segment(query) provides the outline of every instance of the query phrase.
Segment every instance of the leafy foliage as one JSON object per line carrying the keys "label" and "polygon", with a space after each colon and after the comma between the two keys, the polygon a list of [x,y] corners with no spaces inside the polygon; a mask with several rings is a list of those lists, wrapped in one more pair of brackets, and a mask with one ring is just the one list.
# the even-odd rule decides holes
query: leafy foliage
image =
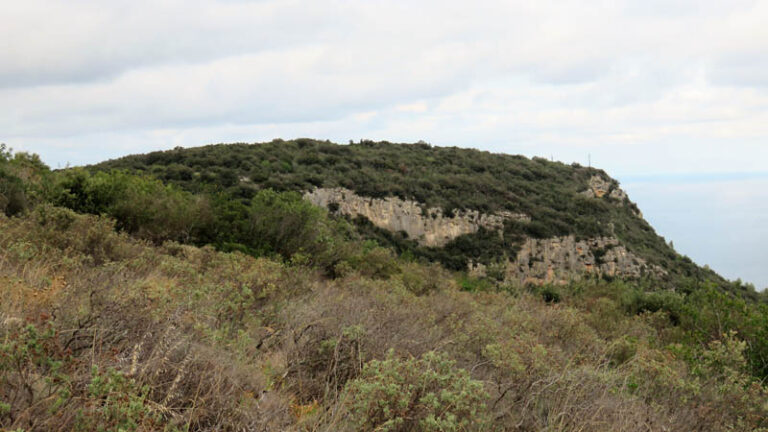
{"label": "leafy foliage", "polygon": [[252,200],[249,211],[250,221],[246,243],[263,254],[275,253],[285,258],[294,258],[298,254],[304,255],[310,262],[319,263],[330,268],[346,257],[344,241],[346,226],[343,222],[337,222],[328,218],[325,210],[312,205],[295,192],[280,193],[267,189],[256,194]]}
{"label": "leafy foliage", "polygon": [[157,243],[169,240],[189,242],[204,229],[204,224],[211,224],[209,205],[205,198],[200,198],[171,186],[167,186],[158,180],[143,176],[137,176],[118,171],[108,173],[102,172],[92,174],[80,169],[64,171],[57,177],[58,182],[55,194],[52,198],[54,204],[66,207],[80,213],[103,214],[113,217],[117,222],[118,228]]}
{"label": "leafy foliage", "polygon": [[4,144],[0,144],[0,213],[10,216],[19,214],[41,200],[47,186],[49,170],[42,162],[37,155],[25,153],[14,153]]}
{"label": "leafy foliage", "polygon": [[328,218],[326,211],[311,205],[294,192],[276,192],[268,189],[257,192],[248,202],[232,199],[225,194],[193,194],[150,177],[131,174],[124,171],[97,172],[91,173],[80,168],[59,173],[50,199],[54,204],[72,209],[77,212],[108,216],[116,220],[118,229],[159,245],[169,240],[200,245],[212,244],[229,251],[237,250],[259,256],[279,256],[288,261],[301,254],[312,264],[331,270],[342,260],[349,259],[356,250],[349,240],[354,236],[346,223]]}
{"label": "leafy foliage", "polygon": [[[0,220],[0,429],[35,431],[103,430],[168,431],[263,430],[557,430],[561,431],[650,430],[766,431],[768,415],[768,303],[747,284],[726,282],[674,253],[632,209],[630,203],[591,200],[578,195],[580,177],[595,170],[470,151],[366,142],[349,147],[299,140],[265,145],[281,156],[281,145],[301,158],[257,160],[271,174],[246,181],[232,170],[195,171],[187,157],[196,153],[178,150],[144,157],[154,164],[123,168],[141,171],[73,169],[52,173],[35,156],[0,150],[2,212]],[[346,176],[362,181],[359,194],[401,193],[449,209],[458,207],[432,191],[448,179],[430,165],[448,154],[445,171],[469,182],[444,195],[485,211],[528,207],[538,223],[506,223],[503,236],[486,230],[456,239],[444,248],[423,248],[401,234],[382,231],[363,219],[336,218],[302,200],[298,190],[327,181],[349,187]],[[560,286],[506,286],[493,267],[515,252],[521,235],[600,235],[610,229],[674,274],[668,281],[587,279]],[[504,208],[505,185],[489,182],[487,194],[500,200],[474,196],[468,168],[479,175],[487,171],[477,161],[529,168],[520,174],[531,189]],[[472,277],[461,271],[469,256],[488,266],[488,277]],[[355,165],[344,175],[328,174],[324,158]],[[242,166],[229,147],[213,147],[226,165]],[[400,149],[417,162],[402,167],[389,165]],[[561,203],[535,196],[542,187],[557,190]],[[357,168],[377,177],[367,182],[353,173]],[[571,174],[570,184],[547,177]],[[169,174],[167,185],[153,176]]]}
{"label": "leafy foliage", "polygon": [[485,394],[482,383],[471,379],[467,371],[455,368],[454,363],[447,356],[432,352],[425,353],[421,358],[400,360],[391,351],[386,359],[372,361],[363,369],[361,377],[347,384],[351,400],[351,418],[357,431],[426,431],[437,432],[483,430],[483,415]]}
{"label": "leafy foliage", "polygon": [[363,141],[359,144],[341,145],[305,139],[290,141],[275,140],[269,143],[216,145],[127,157],[97,165],[98,169],[127,169],[149,173],[191,191],[226,190],[234,196],[252,197],[258,189],[269,188],[279,191],[303,191],[319,187],[345,187],[361,195],[377,198],[389,196],[415,200],[429,207],[442,207],[448,215],[455,209],[473,209],[488,213],[504,210],[529,214],[540,223],[540,234],[545,237],[575,233],[590,235],[595,231],[606,232],[607,227],[599,227],[590,219],[582,221],[582,217],[591,218],[605,209],[593,200],[577,199],[578,193],[587,189],[587,181],[593,175],[607,176],[601,171],[576,165],[572,166],[519,156],[511,156],[466,149],[434,147],[425,144],[401,145]]}

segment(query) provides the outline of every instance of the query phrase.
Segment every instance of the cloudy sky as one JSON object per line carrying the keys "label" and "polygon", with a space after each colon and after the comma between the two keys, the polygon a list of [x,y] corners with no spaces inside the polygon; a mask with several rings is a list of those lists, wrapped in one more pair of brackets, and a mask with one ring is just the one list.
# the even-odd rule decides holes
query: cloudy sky
{"label": "cloudy sky", "polygon": [[768,286],[768,10],[768,1],[722,0],[455,1],[381,0],[173,0],[57,1],[0,1],[0,140],[19,150],[36,151],[53,167],[94,162],[130,153],[218,142],[249,142],[306,136],[343,142],[363,138],[472,147],[498,152],[545,156],[568,162],[594,163],[620,180],[654,226],[683,253],[731,278]]}

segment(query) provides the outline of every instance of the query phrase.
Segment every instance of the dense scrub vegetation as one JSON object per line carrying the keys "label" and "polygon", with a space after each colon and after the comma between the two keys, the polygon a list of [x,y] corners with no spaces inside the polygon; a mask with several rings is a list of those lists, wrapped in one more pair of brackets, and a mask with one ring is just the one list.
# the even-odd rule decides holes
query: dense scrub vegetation
{"label": "dense scrub vegetation", "polygon": [[344,187],[364,196],[379,198],[389,196],[418,201],[428,207],[441,207],[448,214],[457,209],[472,209],[487,213],[505,210],[531,215],[536,224],[528,228],[531,234],[543,237],[572,234],[591,236],[610,233],[606,221],[594,219],[605,213],[606,207],[598,201],[585,199],[578,193],[587,189],[587,181],[594,175],[608,176],[601,170],[516,156],[496,154],[468,149],[433,147],[427,144],[402,145],[364,141],[358,144],[339,145],[328,142],[301,139],[292,141],[277,140],[273,142],[251,145],[244,144],[216,145],[131,156],[97,165],[101,169],[126,169],[149,173],[166,182],[176,184],[189,191],[224,190],[235,196],[250,197],[260,189],[268,188],[278,191],[304,191],[319,187]]}
{"label": "dense scrub vegetation", "polygon": [[[420,248],[416,243],[390,236],[388,242],[402,252],[438,261],[454,269],[463,269],[469,260],[488,264],[501,255],[514,256],[522,236],[541,238],[569,235],[580,237],[616,236],[631,250],[651,263],[669,270],[668,287],[689,279],[700,282],[707,280],[722,280],[713,272],[700,268],[688,259],[680,256],[637,214],[635,204],[625,199],[621,201],[608,197],[599,201],[582,196],[592,176],[599,176],[618,186],[604,171],[576,164],[568,165],[543,159],[490,153],[470,149],[435,147],[423,143],[407,145],[367,141],[345,145],[307,139],[289,141],[277,140],[268,143],[215,145],[130,156],[102,163],[92,168],[100,170],[123,169],[150,175],[194,193],[218,192],[247,201],[261,190],[304,191],[317,187],[345,187],[363,196],[378,197],[392,196],[418,201],[426,207],[442,207],[449,215],[453,209],[472,209],[487,213],[504,210],[531,215],[531,223],[512,223],[505,227],[507,241],[502,244],[490,236],[469,234],[443,249]],[[382,241],[382,232],[371,238]],[[738,290],[742,294],[754,296],[750,291]]]}
{"label": "dense scrub vegetation", "polygon": [[305,259],[333,273],[337,265],[359,252],[351,240],[356,236],[346,221],[329,218],[326,211],[305,201],[295,192],[278,193],[269,189],[259,191],[249,201],[235,200],[225,194],[203,194],[195,195],[150,177],[134,175],[119,171],[90,173],[80,169],[58,173],[50,197],[51,203],[83,213],[108,215],[115,219],[118,229],[157,244],[170,240],[199,245],[211,244],[222,250],[237,250],[257,256],[279,256],[285,259]]}
{"label": "dense scrub vegetation", "polygon": [[0,217],[0,429],[40,431],[99,430],[326,430],[422,430],[426,431],[489,430],[625,431],[666,430],[748,431],[765,430],[768,413],[766,386],[750,374],[751,344],[766,337],[748,332],[765,331],[767,311],[712,290],[684,302],[682,297],[657,298],[623,282],[589,281],[560,289],[558,302],[547,302],[535,291],[462,291],[455,275],[440,269],[392,259],[390,274],[375,278],[362,275],[352,266],[346,275],[330,280],[313,266],[166,242],[158,246],[116,232],[111,219],[44,205],[23,217]]}
{"label": "dense scrub vegetation", "polygon": [[40,160],[39,156],[25,153],[14,153],[4,144],[0,144],[0,212],[8,216],[19,214],[45,197],[46,179],[49,173],[48,167]]}
{"label": "dense scrub vegetation", "polygon": [[[128,431],[315,430],[465,431],[478,430],[547,431],[663,430],[768,431],[768,303],[733,293],[742,285],[680,277],[674,291],[660,288],[657,281],[585,280],[564,286],[523,287],[507,285],[495,278],[475,279],[431,262],[440,257],[414,254],[463,253],[478,246],[472,239],[459,239],[443,251],[411,248],[407,240],[357,221],[336,218],[306,202],[294,191],[259,188],[234,200],[229,190],[188,190],[145,174],[77,169],[51,173],[34,155],[12,154],[3,148],[0,175],[0,274],[0,430],[49,431],[123,430]],[[480,232],[477,237],[497,248],[499,236]]]}
{"label": "dense scrub vegetation", "polygon": [[273,142],[253,145],[244,144],[216,145],[131,156],[103,163],[98,167],[129,169],[149,172],[166,181],[178,184],[191,191],[201,191],[209,187],[237,190],[244,196],[254,193],[250,183],[277,190],[306,190],[316,187],[345,187],[365,196],[378,197],[392,196],[419,201],[430,207],[442,207],[447,211],[466,208],[489,212],[503,209],[528,213],[555,211],[570,205],[570,196],[586,189],[587,180],[594,174],[606,174],[599,170],[550,162],[540,159],[530,160],[521,156],[498,155],[474,150],[430,146],[426,144],[402,145],[364,141],[359,144],[339,145],[328,142],[301,139],[292,141],[277,140]]}

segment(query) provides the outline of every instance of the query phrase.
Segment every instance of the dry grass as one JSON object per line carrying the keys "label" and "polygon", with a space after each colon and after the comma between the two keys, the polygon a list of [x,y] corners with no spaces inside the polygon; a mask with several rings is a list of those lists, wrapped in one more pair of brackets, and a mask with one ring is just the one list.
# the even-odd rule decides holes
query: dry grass
{"label": "dry grass", "polygon": [[341,279],[327,280],[309,268],[169,243],[157,248],[114,233],[108,221],[50,208],[25,219],[0,219],[0,342],[3,346],[0,397],[0,429],[36,431],[111,430],[119,426],[129,430],[239,431],[248,430],[349,430],[347,386],[372,359],[383,359],[390,348],[401,358],[419,357],[430,350],[445,353],[484,385],[493,429],[516,431],[748,431],[764,429],[768,406],[764,387],[749,384],[738,369],[738,345],[712,348],[705,372],[692,370],[682,356],[653,342],[660,336],[652,317],[626,317],[605,299],[578,310],[561,304],[548,304],[529,294],[459,292],[451,273],[410,264],[390,280],[372,280],[353,272]]}

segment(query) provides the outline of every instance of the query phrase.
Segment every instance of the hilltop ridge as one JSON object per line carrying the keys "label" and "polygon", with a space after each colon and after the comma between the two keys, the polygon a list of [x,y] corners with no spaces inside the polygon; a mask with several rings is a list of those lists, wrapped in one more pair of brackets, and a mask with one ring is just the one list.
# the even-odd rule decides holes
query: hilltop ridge
{"label": "hilltop ridge", "polygon": [[601,277],[651,277],[665,284],[695,284],[705,280],[723,280],[717,274],[676,253],[643,218],[639,208],[604,170],[521,156],[497,154],[472,149],[438,147],[423,143],[405,144],[365,141],[343,145],[308,139],[250,144],[222,144],[129,156],[92,166],[97,170],[120,169],[149,174],[192,192],[218,190],[247,201],[259,190],[296,191],[306,195],[312,201],[350,219],[364,235],[403,253],[434,260],[454,270],[472,269],[477,274],[502,273],[498,278],[536,283],[563,283],[590,273]]}

